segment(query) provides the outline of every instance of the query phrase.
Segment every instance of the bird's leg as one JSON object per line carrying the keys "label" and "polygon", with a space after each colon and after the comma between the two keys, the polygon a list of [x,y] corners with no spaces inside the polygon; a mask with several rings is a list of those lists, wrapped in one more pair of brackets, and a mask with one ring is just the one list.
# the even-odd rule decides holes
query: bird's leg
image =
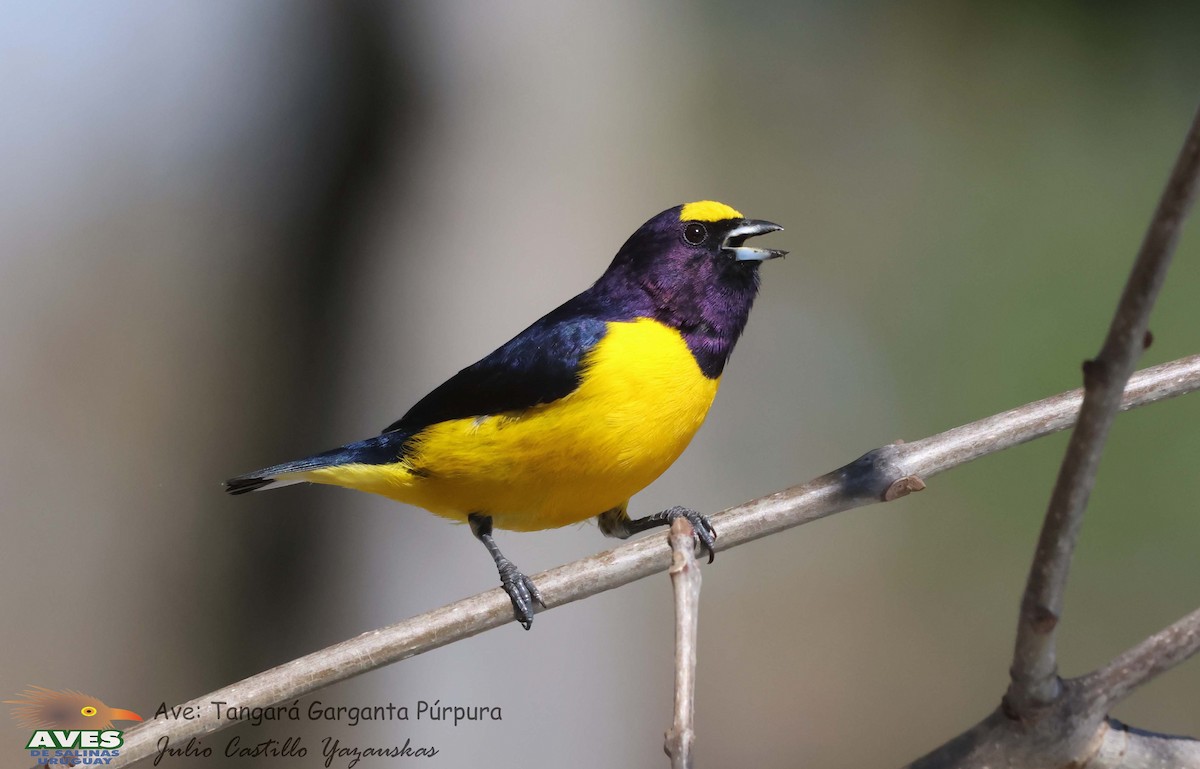
{"label": "bird's leg", "polygon": [[602,513],[597,520],[601,532],[607,536],[624,539],[632,535],[660,526],[669,526],[676,518],[685,518],[692,524],[695,535],[704,550],[708,551],[710,564],[715,557],[714,548],[717,534],[707,517],[697,511],[685,507],[679,506],[637,519],[631,519],[628,515],[626,506],[622,505]]}
{"label": "bird's leg", "polygon": [[473,535],[482,542],[492,557],[498,570],[502,586],[510,598],[516,619],[526,630],[530,629],[534,614],[534,600],[545,609],[545,603],[537,588],[531,580],[522,573],[501,553],[492,536],[492,520],[490,516],[473,513],[467,517]]}

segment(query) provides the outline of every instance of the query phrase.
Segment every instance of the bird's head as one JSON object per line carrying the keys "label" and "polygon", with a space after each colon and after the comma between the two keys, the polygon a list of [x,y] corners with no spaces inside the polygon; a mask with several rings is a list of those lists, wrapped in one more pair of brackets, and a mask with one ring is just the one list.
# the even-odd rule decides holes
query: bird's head
{"label": "bird's head", "polygon": [[721,281],[723,277],[753,275],[761,262],[787,255],[787,251],[747,247],[744,242],[752,237],[782,230],[781,226],[767,221],[748,219],[727,204],[707,200],[676,206],[657,215],[641,226],[624,244],[610,268],[637,274]]}
{"label": "bird's head", "polygon": [[745,246],[747,239],[781,230],[781,226],[767,221],[748,219],[732,207],[713,201],[700,201],[670,208],[647,221],[626,241],[603,276],[592,289],[593,297],[607,307],[629,310],[632,315],[652,317],[681,331],[708,374],[717,376],[744,327],[758,289],[759,269],[761,262],[786,255],[786,251]]}

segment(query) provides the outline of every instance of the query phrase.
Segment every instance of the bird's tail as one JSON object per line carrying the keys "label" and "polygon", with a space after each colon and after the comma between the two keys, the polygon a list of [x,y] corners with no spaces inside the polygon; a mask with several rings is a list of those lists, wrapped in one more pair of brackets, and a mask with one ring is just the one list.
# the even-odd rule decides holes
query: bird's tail
{"label": "bird's tail", "polygon": [[308,475],[311,471],[348,464],[365,464],[380,465],[398,462],[404,455],[407,442],[412,434],[396,431],[342,446],[316,455],[266,468],[225,480],[225,490],[229,493],[235,495],[266,489],[272,489],[312,480]]}

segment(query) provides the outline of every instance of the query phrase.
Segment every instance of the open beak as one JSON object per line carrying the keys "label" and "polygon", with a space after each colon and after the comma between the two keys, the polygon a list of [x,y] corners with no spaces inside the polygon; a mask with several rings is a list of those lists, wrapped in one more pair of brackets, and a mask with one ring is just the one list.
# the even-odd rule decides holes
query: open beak
{"label": "open beak", "polygon": [[108,716],[110,721],[143,721],[143,718],[133,711],[122,709],[113,709],[109,711]]}
{"label": "open beak", "polygon": [[728,232],[722,251],[738,261],[753,261],[760,262],[785,256],[789,252],[785,250],[754,248],[742,245],[749,238],[783,230],[781,226],[768,221],[754,220],[743,220]]}

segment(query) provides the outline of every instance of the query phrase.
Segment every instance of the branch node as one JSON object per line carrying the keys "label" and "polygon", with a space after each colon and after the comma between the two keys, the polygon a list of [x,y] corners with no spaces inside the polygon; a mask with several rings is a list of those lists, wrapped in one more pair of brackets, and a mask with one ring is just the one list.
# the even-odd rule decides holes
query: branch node
{"label": "branch node", "polygon": [[1032,628],[1037,632],[1043,634],[1049,633],[1055,629],[1060,619],[1058,615],[1052,610],[1046,606],[1038,605],[1034,610],[1029,620]]}
{"label": "branch node", "polygon": [[911,493],[921,491],[926,488],[926,484],[923,479],[915,475],[909,475],[898,479],[891,484],[884,493],[882,499],[886,502],[890,502],[905,496]]}
{"label": "branch node", "polygon": [[913,444],[889,444],[868,452],[852,462],[835,471],[840,477],[843,492],[850,498],[868,500],[883,500],[890,487],[900,478],[911,474],[899,466],[897,461],[901,456],[901,445],[909,447]]}
{"label": "branch node", "polygon": [[1016,687],[1016,681],[1004,695],[1001,701],[1000,712],[1009,720],[1027,727],[1037,723],[1050,714],[1062,709],[1065,690],[1064,681],[1055,672],[1044,683],[1045,695],[1042,699],[1032,696],[1025,689]]}
{"label": "branch node", "polygon": [[1109,382],[1111,367],[1106,361],[1100,358],[1085,360],[1082,365],[1082,371],[1084,378],[1085,388],[1089,390],[1106,386]]}

